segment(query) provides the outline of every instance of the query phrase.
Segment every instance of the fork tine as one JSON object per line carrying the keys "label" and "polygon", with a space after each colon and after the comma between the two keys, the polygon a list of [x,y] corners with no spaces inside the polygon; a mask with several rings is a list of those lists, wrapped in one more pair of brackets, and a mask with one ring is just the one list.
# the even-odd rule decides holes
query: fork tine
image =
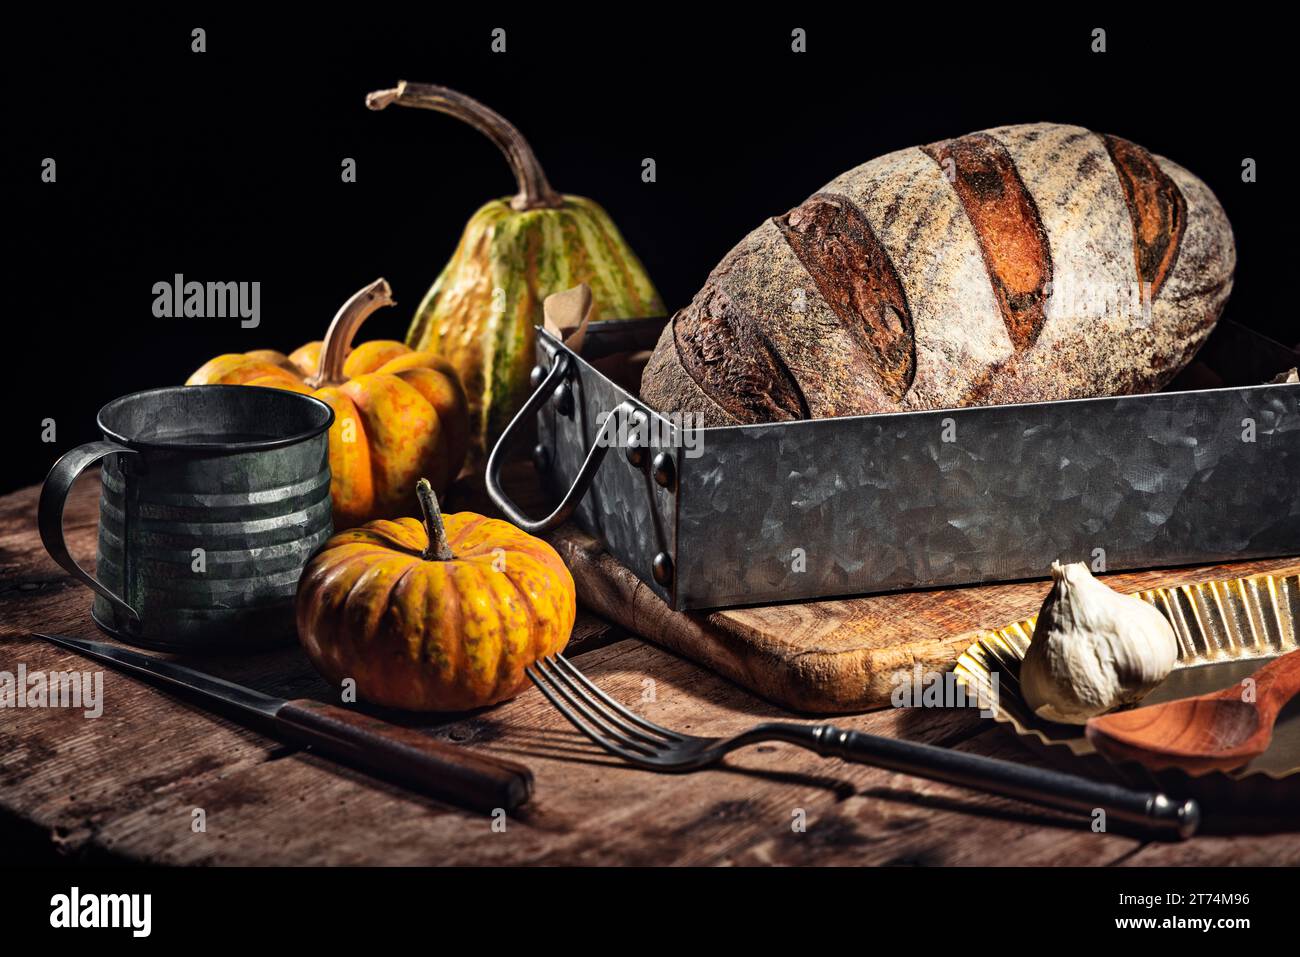
{"label": "fork tine", "polygon": [[[600,693],[589,681],[575,680],[560,667],[553,656],[543,661],[552,677],[559,680],[562,684],[583,697],[593,710],[610,724],[626,735],[644,742],[652,747],[662,748],[674,743],[663,736],[651,736],[637,727],[635,723],[624,719],[621,714],[630,714],[617,706],[617,703]],[[577,674],[576,670],[569,666],[569,672]]]}
{"label": "fork tine", "polygon": [[582,734],[611,754],[626,760],[627,756],[622,748],[604,738],[599,731],[581,718],[571,709],[552,691],[548,680],[542,677],[531,666],[525,669],[525,674],[556,709]]}
{"label": "fork tine", "polygon": [[562,654],[558,653],[550,657],[559,664],[561,669],[579,685],[579,689],[594,695],[608,707],[632,723],[646,730],[674,741],[683,741],[682,736],[639,716],[625,707],[602,691],[565,658]]}
{"label": "fork tine", "polygon": [[[545,659],[539,659],[527,672],[529,676],[550,701],[573,723],[591,739],[622,758],[655,757],[656,753],[649,744],[632,740],[610,725],[609,720],[573,695],[568,688],[547,671]],[[558,692],[586,722],[585,726],[577,720],[576,716],[549,691]]]}
{"label": "fork tine", "polygon": [[647,754],[654,755],[658,749],[666,748],[670,742],[655,738],[651,738],[619,722],[616,715],[609,714],[599,703],[588,698],[563,675],[549,659],[541,659],[534,665],[542,676],[590,721],[595,722],[610,736],[625,746],[638,748]]}

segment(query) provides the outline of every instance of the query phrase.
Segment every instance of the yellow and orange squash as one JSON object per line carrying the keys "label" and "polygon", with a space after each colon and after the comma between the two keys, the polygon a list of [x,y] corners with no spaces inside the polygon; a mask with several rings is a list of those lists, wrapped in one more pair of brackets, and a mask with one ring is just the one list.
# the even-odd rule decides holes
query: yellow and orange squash
{"label": "yellow and orange squash", "polygon": [[447,361],[428,351],[416,351],[395,340],[374,340],[350,347],[358,328],[376,308],[394,304],[388,283],[381,279],[354,294],[337,313],[323,341],[310,342],[287,356],[272,349],[221,355],[207,362],[187,380],[187,385],[232,384],[272,387],[313,395],[332,406],[336,415],[329,436],[334,528],[347,529],[370,519],[398,517],[406,509],[410,487],[422,476],[429,475],[441,495],[462,467],[469,441],[468,403],[456,372]]}
{"label": "yellow and orange squash", "polygon": [[416,487],[425,520],[376,521],[334,536],[310,561],[300,579],[297,596],[297,626],[301,643],[319,672],[336,685],[353,678],[358,696],[372,704],[419,711],[465,710],[489,705],[514,696],[528,684],[524,669],[537,659],[561,651],[569,639],[576,613],[575,587],[570,573],[552,547],[505,522],[469,512],[441,515],[430,484],[422,479]]}

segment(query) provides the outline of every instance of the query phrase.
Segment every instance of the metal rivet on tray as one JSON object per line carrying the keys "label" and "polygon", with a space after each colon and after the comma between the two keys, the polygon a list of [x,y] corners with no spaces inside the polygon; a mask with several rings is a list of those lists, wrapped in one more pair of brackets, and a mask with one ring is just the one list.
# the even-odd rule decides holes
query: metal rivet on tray
{"label": "metal rivet on tray", "polygon": [[645,434],[648,419],[644,412],[637,410],[632,410],[630,414],[630,434],[628,435],[625,453],[627,461],[636,468],[643,468],[648,458],[648,452],[642,444],[641,436]]}
{"label": "metal rivet on tray", "polygon": [[533,367],[530,373],[530,384],[534,390],[539,387],[547,374],[548,370],[540,364]]}
{"label": "metal rivet on tray", "polygon": [[673,573],[673,566],[672,559],[665,553],[661,552],[656,554],[652,566],[654,580],[662,586],[668,587],[672,581]]}
{"label": "metal rivet on tray", "polygon": [[532,454],[532,459],[535,467],[538,472],[546,472],[549,467],[549,451],[546,446],[539,444],[534,447]]}
{"label": "metal rivet on tray", "polygon": [[652,464],[653,476],[657,484],[671,491],[674,487],[675,479],[675,467],[673,457],[668,452],[660,452],[655,456]]}
{"label": "metal rivet on tray", "polygon": [[574,403],[572,393],[568,383],[561,383],[555,390],[553,397],[556,407],[557,412],[563,416],[569,417],[573,414],[574,408]]}

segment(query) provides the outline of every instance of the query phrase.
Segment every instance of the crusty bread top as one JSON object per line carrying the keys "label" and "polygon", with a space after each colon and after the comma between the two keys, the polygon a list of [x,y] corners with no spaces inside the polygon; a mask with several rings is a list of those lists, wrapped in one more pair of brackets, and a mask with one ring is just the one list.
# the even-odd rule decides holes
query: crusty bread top
{"label": "crusty bread top", "polygon": [[667,327],[643,376],[642,397],[661,411],[694,412],[713,425],[1130,393],[1160,388],[1186,363],[1215,322],[1231,287],[1235,256],[1231,227],[1210,189],[1180,167],[1125,140],[1069,126],[1043,123],[998,128],[878,158],[839,176],[790,213],[768,220],[730,251],[692,302]]}

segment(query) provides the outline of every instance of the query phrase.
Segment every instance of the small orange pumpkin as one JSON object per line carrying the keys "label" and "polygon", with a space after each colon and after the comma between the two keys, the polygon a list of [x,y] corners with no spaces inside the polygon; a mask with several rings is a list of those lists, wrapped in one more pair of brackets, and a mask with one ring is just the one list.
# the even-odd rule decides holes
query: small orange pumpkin
{"label": "small orange pumpkin", "polygon": [[457,711],[485,706],[513,697],[528,684],[524,669],[541,657],[559,652],[567,643],[576,615],[575,584],[553,547],[503,521],[465,512],[441,516],[431,485],[422,478],[416,488],[425,519],[379,520],[334,536],[309,562],[299,582],[296,607],[298,635],[312,663],[333,684],[352,678],[360,697],[374,704],[420,711]]}
{"label": "small orange pumpkin", "polygon": [[468,407],[464,390],[451,364],[431,352],[414,351],[396,340],[371,340],[351,349],[351,343],[362,322],[377,308],[394,304],[389,285],[382,278],[356,293],[337,313],[322,341],[308,343],[287,356],[272,350],[220,355],[206,363],[187,380],[187,385],[238,384],[279,388],[312,395],[331,405],[336,414],[329,441],[334,523],[337,530],[351,527],[370,519],[398,517],[405,509],[410,486],[422,475],[430,475],[440,495],[460,471],[469,443]]}

